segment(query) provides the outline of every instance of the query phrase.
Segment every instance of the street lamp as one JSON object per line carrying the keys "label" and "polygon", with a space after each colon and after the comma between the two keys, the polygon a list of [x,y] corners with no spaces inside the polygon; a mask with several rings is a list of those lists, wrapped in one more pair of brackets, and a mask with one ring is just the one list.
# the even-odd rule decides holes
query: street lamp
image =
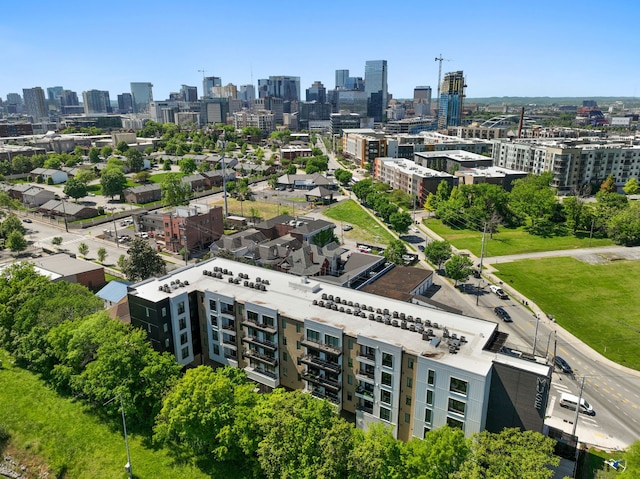
{"label": "street lamp", "polygon": [[129,479],[133,479],[130,453],[129,448],[127,431],[126,426],[126,420],[123,403],[122,394],[118,393],[119,394],[102,405],[105,406],[112,402],[117,398],[119,398],[121,409],[122,420],[123,426],[123,430],[127,455],[127,462],[124,467],[129,476]]}
{"label": "street lamp", "polygon": [[112,215],[113,224],[114,228],[114,232],[116,245],[119,249],[119,244],[117,230],[115,218],[115,207],[109,207],[108,209],[111,211]]}
{"label": "street lamp", "polygon": [[221,160],[222,170],[223,190],[224,200],[225,220],[228,216],[228,206],[227,195],[226,180],[226,176],[225,151],[228,143],[225,137],[224,132],[220,140],[219,138],[218,144],[222,152]]}

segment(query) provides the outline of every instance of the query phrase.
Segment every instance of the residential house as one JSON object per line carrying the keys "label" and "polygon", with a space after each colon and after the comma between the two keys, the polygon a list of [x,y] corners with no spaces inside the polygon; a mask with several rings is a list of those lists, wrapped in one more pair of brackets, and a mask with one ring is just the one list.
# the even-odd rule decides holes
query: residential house
{"label": "residential house", "polygon": [[29,173],[34,179],[38,177],[42,178],[43,182],[48,183],[50,177],[53,184],[59,184],[63,183],[67,181],[68,177],[67,173],[63,171],[55,169],[40,168],[36,168]]}
{"label": "residential house", "polygon": [[160,184],[146,184],[144,185],[123,189],[123,197],[127,203],[143,204],[161,200],[162,198],[162,192]]}

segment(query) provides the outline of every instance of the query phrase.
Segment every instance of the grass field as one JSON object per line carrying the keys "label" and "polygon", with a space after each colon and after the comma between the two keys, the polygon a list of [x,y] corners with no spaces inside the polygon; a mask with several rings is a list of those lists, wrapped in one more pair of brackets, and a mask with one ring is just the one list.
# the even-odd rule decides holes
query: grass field
{"label": "grass field", "polygon": [[[294,216],[297,215],[304,215],[308,210],[297,201],[292,201],[284,199],[277,203],[264,202],[258,201],[248,201],[240,202],[234,198],[228,197],[227,199],[229,214],[241,216],[250,217],[252,208],[256,209],[259,213],[259,221],[271,218],[279,215],[286,214]],[[222,198],[208,203],[211,206],[220,206],[224,207],[224,201]]]}
{"label": "grass field", "polygon": [[[102,423],[80,403],[60,397],[33,374],[11,365],[9,355],[4,351],[0,351],[0,358],[5,366],[0,371],[0,425],[11,433],[10,446],[21,453],[21,459],[31,464],[38,462],[49,466],[57,477],[95,479],[127,478],[124,468],[127,459],[125,445],[121,427],[110,427]],[[209,477],[192,465],[176,465],[167,450],[149,448],[142,437],[130,436],[129,441],[133,472],[136,478],[157,478],[180,477],[197,479]]]}
{"label": "grass field", "polygon": [[329,218],[339,223],[352,224],[353,230],[344,233],[345,237],[370,244],[388,245],[394,238],[390,233],[367,213],[358,203],[353,200],[348,200],[331,207],[322,213]]}
{"label": "grass field", "polygon": [[[541,237],[528,234],[523,227],[508,229],[502,227],[491,238],[488,233],[486,237],[484,256],[499,256],[545,251],[604,246],[615,244],[610,240],[605,238],[592,238],[590,242],[588,235],[578,236],[569,235],[565,236]],[[448,241],[457,248],[471,251],[475,255],[479,257],[481,253],[482,232],[464,229],[453,229],[444,225],[438,220],[430,219],[423,222],[427,227]]]}
{"label": "grass field", "polygon": [[591,265],[572,258],[548,258],[497,264],[497,276],[537,303],[546,312],[553,315],[559,324],[600,353],[621,365],[640,370],[640,353],[638,346],[640,339],[640,291],[637,286],[640,281],[640,262],[620,261],[604,264]]}

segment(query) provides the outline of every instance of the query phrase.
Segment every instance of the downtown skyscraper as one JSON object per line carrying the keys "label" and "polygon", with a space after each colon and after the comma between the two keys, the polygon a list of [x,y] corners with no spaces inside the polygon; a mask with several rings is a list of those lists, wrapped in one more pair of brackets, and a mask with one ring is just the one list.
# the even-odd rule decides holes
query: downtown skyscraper
{"label": "downtown skyscraper", "polygon": [[438,129],[440,130],[452,126],[460,126],[461,122],[461,116],[463,105],[465,83],[463,71],[446,73],[440,88],[440,95],[438,109]]}
{"label": "downtown skyscraper", "polygon": [[385,111],[387,107],[388,99],[387,70],[387,60],[373,60],[365,62],[365,92],[367,95],[368,106],[367,107],[367,116],[373,117],[374,121],[379,122],[384,121],[385,117]]}

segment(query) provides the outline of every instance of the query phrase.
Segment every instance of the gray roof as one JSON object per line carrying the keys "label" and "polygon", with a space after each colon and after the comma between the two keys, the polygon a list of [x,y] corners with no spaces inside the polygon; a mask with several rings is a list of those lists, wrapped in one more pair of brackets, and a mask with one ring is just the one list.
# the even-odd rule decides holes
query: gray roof
{"label": "gray roof", "polygon": [[141,186],[131,187],[124,190],[124,193],[133,193],[135,194],[144,192],[149,191],[157,191],[161,190],[161,186],[157,184],[146,184]]}

